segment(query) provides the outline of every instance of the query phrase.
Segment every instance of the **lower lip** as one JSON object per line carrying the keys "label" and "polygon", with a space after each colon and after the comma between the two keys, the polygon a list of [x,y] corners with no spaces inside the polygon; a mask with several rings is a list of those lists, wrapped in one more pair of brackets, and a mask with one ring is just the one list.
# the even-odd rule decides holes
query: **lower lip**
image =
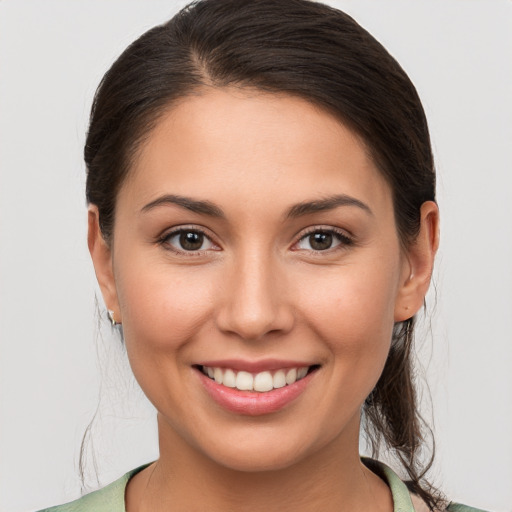
{"label": "lower lip", "polygon": [[310,381],[313,373],[310,373],[303,378],[292,384],[266,392],[242,391],[235,388],[230,388],[219,384],[214,380],[203,374],[199,369],[198,373],[202,383],[210,397],[218,404],[226,410],[236,413],[251,416],[258,416],[277,412],[296,399],[304,392]]}

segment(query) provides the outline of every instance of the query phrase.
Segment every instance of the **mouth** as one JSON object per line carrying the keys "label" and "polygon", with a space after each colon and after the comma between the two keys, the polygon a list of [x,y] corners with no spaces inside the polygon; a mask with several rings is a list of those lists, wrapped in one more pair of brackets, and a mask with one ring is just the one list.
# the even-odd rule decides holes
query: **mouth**
{"label": "mouth", "polygon": [[207,377],[222,386],[242,391],[265,393],[277,389],[292,385],[301,380],[314,371],[319,368],[319,365],[303,366],[276,369],[271,371],[262,371],[257,373],[253,373],[246,371],[239,371],[235,369],[212,366],[207,366],[199,365],[195,367],[202,372]]}
{"label": "mouth", "polygon": [[206,363],[193,366],[206,393],[220,407],[225,410],[239,415],[254,416],[266,415],[278,412],[297,400],[309,387],[320,365],[316,364],[308,366],[299,363],[282,365],[277,363],[231,363],[224,361],[221,366],[218,362]]}

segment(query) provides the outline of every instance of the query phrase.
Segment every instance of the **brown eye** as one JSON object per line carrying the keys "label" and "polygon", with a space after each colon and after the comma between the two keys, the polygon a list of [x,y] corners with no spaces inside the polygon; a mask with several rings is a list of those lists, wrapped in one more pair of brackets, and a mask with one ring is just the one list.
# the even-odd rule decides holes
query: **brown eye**
{"label": "brown eye", "polygon": [[200,231],[194,230],[180,230],[172,233],[166,237],[165,242],[170,245],[175,249],[179,251],[194,252],[207,250],[212,248],[213,244],[205,234]]}
{"label": "brown eye", "polygon": [[326,229],[318,229],[307,234],[300,239],[296,247],[300,250],[314,251],[317,252],[326,251],[340,246],[340,248],[351,245],[353,243],[352,239],[343,233],[333,229],[330,230]]}
{"label": "brown eye", "polygon": [[190,251],[195,251],[200,250],[203,244],[204,236],[202,233],[192,232],[182,232],[179,238],[180,244],[183,249]]}
{"label": "brown eye", "polygon": [[309,244],[312,249],[318,251],[326,250],[331,248],[333,241],[333,237],[331,233],[317,232],[309,235]]}

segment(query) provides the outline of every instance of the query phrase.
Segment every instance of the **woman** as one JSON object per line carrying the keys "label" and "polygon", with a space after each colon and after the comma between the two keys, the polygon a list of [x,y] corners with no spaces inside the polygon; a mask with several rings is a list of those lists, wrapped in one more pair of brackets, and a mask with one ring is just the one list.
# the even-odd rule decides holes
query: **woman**
{"label": "woman", "polygon": [[[421,460],[422,432],[412,375],[411,352],[415,314],[421,309],[429,284],[439,237],[434,168],[426,120],[417,93],[402,69],[377,41],[345,14],[317,3],[300,0],[272,1],[204,0],[184,10],[167,24],[150,30],[127,49],[104,77],[94,102],[86,147],[89,248],[110,320],[121,329],[135,378],[158,412],[160,456],[156,462],[133,471],[109,487],[52,510],[138,511],[183,510],[472,510],[447,501],[425,481]],[[382,441],[393,450],[407,477],[409,490],[392,470],[375,460],[359,458],[360,416],[376,449]]]}

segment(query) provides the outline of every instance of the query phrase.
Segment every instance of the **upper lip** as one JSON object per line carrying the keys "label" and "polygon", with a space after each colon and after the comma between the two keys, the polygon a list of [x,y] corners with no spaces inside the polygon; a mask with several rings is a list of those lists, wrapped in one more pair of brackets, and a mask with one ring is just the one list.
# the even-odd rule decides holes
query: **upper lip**
{"label": "upper lip", "polygon": [[210,367],[213,368],[217,367],[222,368],[228,368],[237,371],[245,371],[251,373],[257,373],[265,371],[270,371],[289,368],[300,368],[313,366],[316,363],[293,360],[275,359],[268,359],[253,361],[238,359],[224,359],[220,360],[210,360],[197,363],[198,366]]}

